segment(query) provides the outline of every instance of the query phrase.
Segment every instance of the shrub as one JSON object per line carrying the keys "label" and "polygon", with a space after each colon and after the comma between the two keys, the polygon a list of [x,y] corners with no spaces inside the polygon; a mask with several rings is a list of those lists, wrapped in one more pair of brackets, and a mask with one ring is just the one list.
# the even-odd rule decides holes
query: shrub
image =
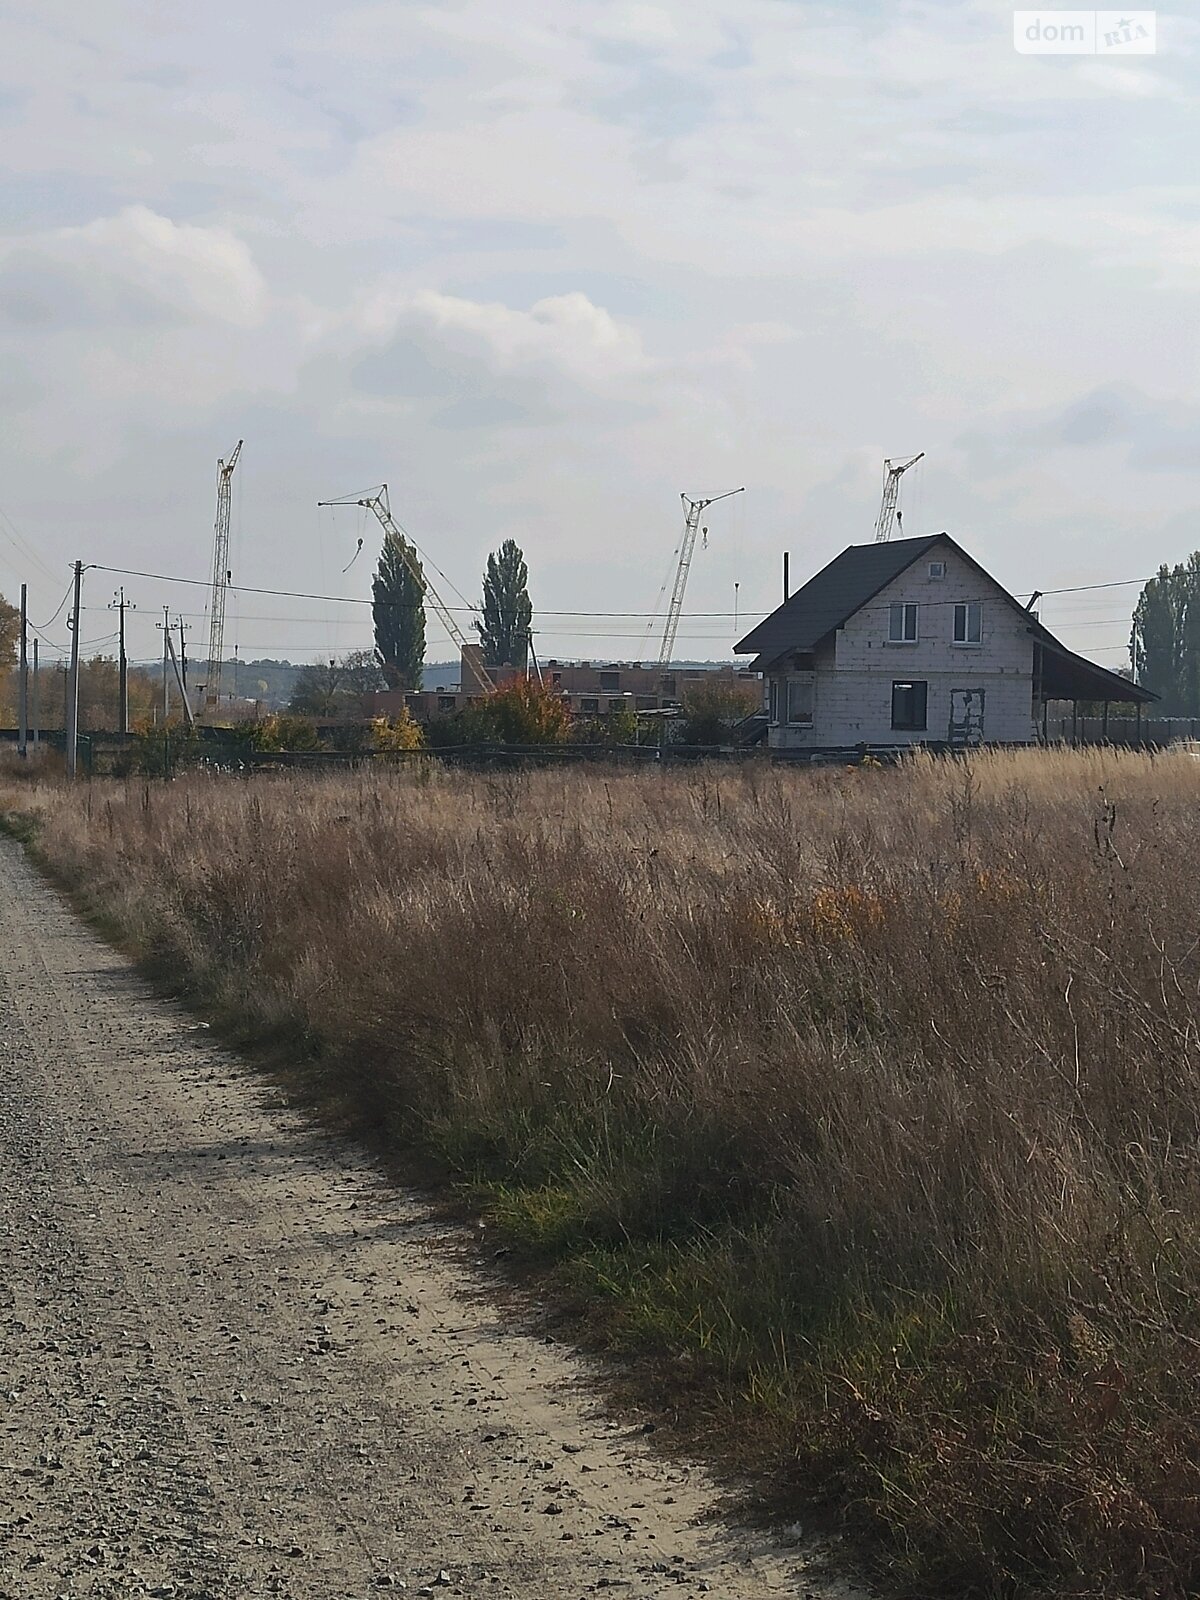
{"label": "shrub", "polygon": [[380,752],[401,752],[421,749],[424,743],[422,731],[405,706],[400,713],[390,719],[383,717],[373,718],[370,724],[372,748]]}
{"label": "shrub", "polygon": [[246,742],[251,748],[267,752],[313,752],[323,747],[315,724],[307,717],[274,712],[256,722],[243,724]]}
{"label": "shrub", "polygon": [[718,746],[729,742],[734,726],[743,718],[762,708],[760,690],[730,684],[710,683],[687,688],[682,699],[684,715],[677,734],[681,742],[692,745]]}
{"label": "shrub", "polygon": [[471,703],[454,720],[462,742],[541,746],[560,745],[568,741],[571,728],[571,718],[566,704],[560,695],[528,678],[522,677]]}

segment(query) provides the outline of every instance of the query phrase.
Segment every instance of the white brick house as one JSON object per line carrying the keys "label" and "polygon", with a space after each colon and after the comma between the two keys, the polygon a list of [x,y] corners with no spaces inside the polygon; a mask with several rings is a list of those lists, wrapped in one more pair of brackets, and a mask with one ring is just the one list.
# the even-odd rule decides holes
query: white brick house
{"label": "white brick house", "polygon": [[769,744],[774,749],[825,749],[1036,742],[1048,699],[1143,703],[1155,696],[1068,650],[953,540],[944,534],[847,548],[734,647],[738,653],[757,655],[752,665],[768,682]]}

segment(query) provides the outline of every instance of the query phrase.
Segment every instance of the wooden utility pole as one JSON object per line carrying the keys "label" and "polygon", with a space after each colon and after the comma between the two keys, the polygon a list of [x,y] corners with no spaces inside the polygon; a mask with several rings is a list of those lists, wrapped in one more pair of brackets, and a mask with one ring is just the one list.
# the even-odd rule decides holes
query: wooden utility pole
{"label": "wooden utility pole", "polygon": [[74,565],[73,604],[69,625],[71,632],[70,669],[64,712],[67,776],[72,779],[77,775],[78,741],[79,640],[81,581],[83,565],[78,559]]}
{"label": "wooden utility pole", "polygon": [[27,605],[27,585],[22,582],[20,593],[21,628],[19,650],[18,723],[18,756],[25,760],[27,753],[28,718],[27,714],[28,678],[27,640],[28,632]]}
{"label": "wooden utility pole", "polygon": [[40,737],[40,682],[39,639],[35,633],[33,640],[32,712],[32,722],[33,744],[35,751],[39,749]]}

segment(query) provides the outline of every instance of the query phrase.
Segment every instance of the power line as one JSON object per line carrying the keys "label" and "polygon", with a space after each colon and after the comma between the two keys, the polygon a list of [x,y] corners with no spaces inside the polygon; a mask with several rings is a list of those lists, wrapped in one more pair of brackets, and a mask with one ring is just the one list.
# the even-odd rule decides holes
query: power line
{"label": "power line", "polygon": [[24,561],[29,562],[40,569],[41,573],[52,583],[58,582],[58,574],[52,572],[36,551],[20,533],[10,514],[0,505],[0,518],[7,526],[0,529]]}
{"label": "power line", "polygon": [[[374,598],[337,596],[310,591],[290,591],[260,586],[229,584],[229,588],[240,593],[265,595],[269,597],[310,599],[328,603],[374,606]],[[138,577],[148,580],[208,588],[208,580],[93,563],[90,570],[103,571],[122,576]],[[1040,598],[1133,586],[1153,581],[1148,578],[1135,578],[1126,580],[1114,580],[1093,584],[1066,586],[1051,590],[1040,591]],[[621,618],[653,619],[660,614],[658,610],[649,611],[542,610],[538,614],[568,617]],[[733,618],[733,611],[683,613],[688,617]],[[473,613],[480,611],[478,606],[466,604],[446,609]],[[923,602],[927,605],[950,605],[963,603],[952,599]],[[746,613],[760,618],[770,613]],[[883,610],[886,605],[870,609]]]}
{"label": "power line", "polygon": [[71,594],[74,582],[73,578],[68,584],[61,601],[50,619],[45,623],[39,626],[31,625],[35,632],[41,633],[43,629],[51,627],[65,608],[67,601]]}
{"label": "power line", "polygon": [[[337,596],[308,591],[288,591],[258,586],[229,584],[230,591],[279,598],[298,598],[337,604],[373,606],[377,603],[373,598]],[[152,581],[181,584],[209,588],[208,580],[95,564],[91,564],[90,570],[107,572],[121,576],[137,577]],[[658,616],[657,612],[628,611],[546,610],[538,608],[538,615],[547,616],[626,619]],[[732,618],[732,611],[684,613],[689,617]],[[447,610],[478,614],[481,607],[465,604],[461,606],[446,606]],[[763,617],[769,613],[764,612],[747,614]],[[259,620],[291,620],[267,618]],[[204,613],[189,613],[195,617]],[[325,621],[320,618],[310,620]]]}

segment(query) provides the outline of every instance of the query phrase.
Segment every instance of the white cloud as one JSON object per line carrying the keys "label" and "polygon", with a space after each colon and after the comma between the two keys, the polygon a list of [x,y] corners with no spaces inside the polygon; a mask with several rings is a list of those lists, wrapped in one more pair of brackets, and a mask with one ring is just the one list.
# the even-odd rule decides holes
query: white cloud
{"label": "white cloud", "polygon": [[[872,527],[881,456],[925,447],[924,494],[931,523],[968,528],[1015,589],[1125,569],[1129,541],[1174,560],[1195,499],[1182,470],[1193,435],[1182,421],[1157,457],[1147,427],[1101,471],[1108,441],[1050,451],[1034,424],[1065,413],[1076,432],[1101,423],[1077,396],[1184,393],[1194,366],[1198,245],[1190,164],[1195,31],[1138,65],[1018,57],[1001,0],[852,7],[811,0],[562,0],[554,6],[483,0],[339,0],[161,9],[150,22],[136,0],[49,1],[8,24],[1,99],[7,179],[0,177],[0,338],[5,372],[0,479],[26,525],[51,480],[61,497],[44,535],[77,525],[118,555],[130,539],[189,563],[208,537],[212,459],[245,432],[245,493],[258,494],[247,555],[266,579],[284,549],[300,586],[329,593],[311,520],[317,494],[389,476],[419,529],[435,528],[439,563],[467,585],[485,550],[509,532],[530,551],[541,604],[645,607],[644,565],[668,562],[679,489],[705,494],[746,481],[750,493],[724,507],[688,596],[699,610],[772,602],[779,547],[802,569]],[[908,522],[923,526],[913,479]]]}
{"label": "white cloud", "polygon": [[649,365],[639,336],[632,328],[619,324],[605,308],[593,304],[584,293],[574,292],[542,299],[525,311],[498,303],[483,303],[427,290],[410,296],[374,295],[358,312],[359,325],[375,339],[415,330],[429,335],[448,353],[478,360],[500,374],[548,366],[581,383],[599,384],[645,371]]}
{"label": "white cloud", "polygon": [[225,227],[178,224],[140,204],[82,225],[11,238],[0,245],[0,306],[11,318],[49,327],[102,322],[210,321],[251,328],[263,319],[267,298],[266,284],[247,246]]}

